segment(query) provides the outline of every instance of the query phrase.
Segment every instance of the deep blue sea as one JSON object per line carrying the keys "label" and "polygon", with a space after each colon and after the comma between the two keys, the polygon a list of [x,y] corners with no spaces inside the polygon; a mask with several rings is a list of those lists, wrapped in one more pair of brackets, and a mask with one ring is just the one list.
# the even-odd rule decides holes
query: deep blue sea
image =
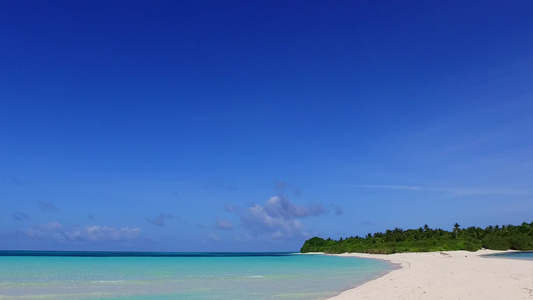
{"label": "deep blue sea", "polygon": [[286,253],[147,253],[117,252],[40,252],[0,251],[0,299],[199,299],[324,299],[334,296],[340,292],[382,275],[394,268],[390,263],[374,260],[357,258],[319,255],[305,255]]}

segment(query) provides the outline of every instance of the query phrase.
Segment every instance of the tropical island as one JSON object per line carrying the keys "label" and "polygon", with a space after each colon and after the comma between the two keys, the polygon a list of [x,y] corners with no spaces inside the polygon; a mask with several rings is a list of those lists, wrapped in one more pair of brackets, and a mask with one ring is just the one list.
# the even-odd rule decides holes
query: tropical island
{"label": "tropical island", "polygon": [[451,232],[441,229],[432,229],[425,225],[417,229],[411,229],[405,230],[397,228],[383,232],[369,233],[365,237],[355,236],[334,240],[330,238],[326,239],[316,237],[306,240],[300,251],[301,253],[320,252],[331,254],[352,253],[387,254],[411,252],[453,251],[457,250],[476,251],[481,249],[502,250],[533,250],[533,222],[529,223],[524,222],[520,225],[487,226],[486,228],[474,227],[462,228],[456,222]]}

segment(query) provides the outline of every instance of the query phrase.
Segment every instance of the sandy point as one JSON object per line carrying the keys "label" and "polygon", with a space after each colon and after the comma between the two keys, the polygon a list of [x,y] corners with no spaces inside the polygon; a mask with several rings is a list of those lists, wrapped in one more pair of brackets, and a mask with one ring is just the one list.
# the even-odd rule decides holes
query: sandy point
{"label": "sandy point", "polygon": [[392,271],[383,276],[340,294],[330,299],[338,300],[357,299],[468,299],[476,300],[483,299],[507,299],[511,300],[520,299],[533,299],[533,261],[488,257],[482,255],[500,253],[504,251],[481,250],[476,252],[458,251],[453,251],[418,253],[400,253],[388,255],[363,254],[359,253],[339,254],[343,256],[351,256],[384,260],[401,265],[401,268]]}

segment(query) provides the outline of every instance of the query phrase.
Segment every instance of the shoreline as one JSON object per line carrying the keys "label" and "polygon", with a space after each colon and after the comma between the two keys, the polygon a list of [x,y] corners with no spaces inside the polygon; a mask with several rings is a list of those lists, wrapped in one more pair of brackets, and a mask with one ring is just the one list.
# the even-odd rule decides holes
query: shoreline
{"label": "shoreline", "polygon": [[347,256],[383,260],[400,266],[383,275],[343,292],[327,300],[378,299],[497,299],[533,299],[533,261],[518,260],[494,257],[490,258],[482,257],[485,255],[510,252],[512,251],[480,250],[476,252],[459,251],[424,252],[418,253],[399,253],[387,255],[377,254],[352,253],[338,254],[338,256]]}

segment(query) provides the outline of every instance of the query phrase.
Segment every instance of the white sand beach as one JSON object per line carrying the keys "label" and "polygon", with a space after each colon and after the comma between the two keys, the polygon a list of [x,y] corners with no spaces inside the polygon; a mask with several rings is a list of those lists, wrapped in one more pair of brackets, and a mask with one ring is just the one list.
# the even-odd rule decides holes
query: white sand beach
{"label": "white sand beach", "polygon": [[338,300],[387,299],[486,299],[533,299],[533,261],[498,258],[485,258],[480,255],[498,253],[502,251],[481,250],[476,252],[456,251],[421,253],[401,253],[389,255],[376,255],[353,253],[340,255],[380,259],[400,264],[401,268],[393,271],[381,277],[350,290],[330,299]]}

